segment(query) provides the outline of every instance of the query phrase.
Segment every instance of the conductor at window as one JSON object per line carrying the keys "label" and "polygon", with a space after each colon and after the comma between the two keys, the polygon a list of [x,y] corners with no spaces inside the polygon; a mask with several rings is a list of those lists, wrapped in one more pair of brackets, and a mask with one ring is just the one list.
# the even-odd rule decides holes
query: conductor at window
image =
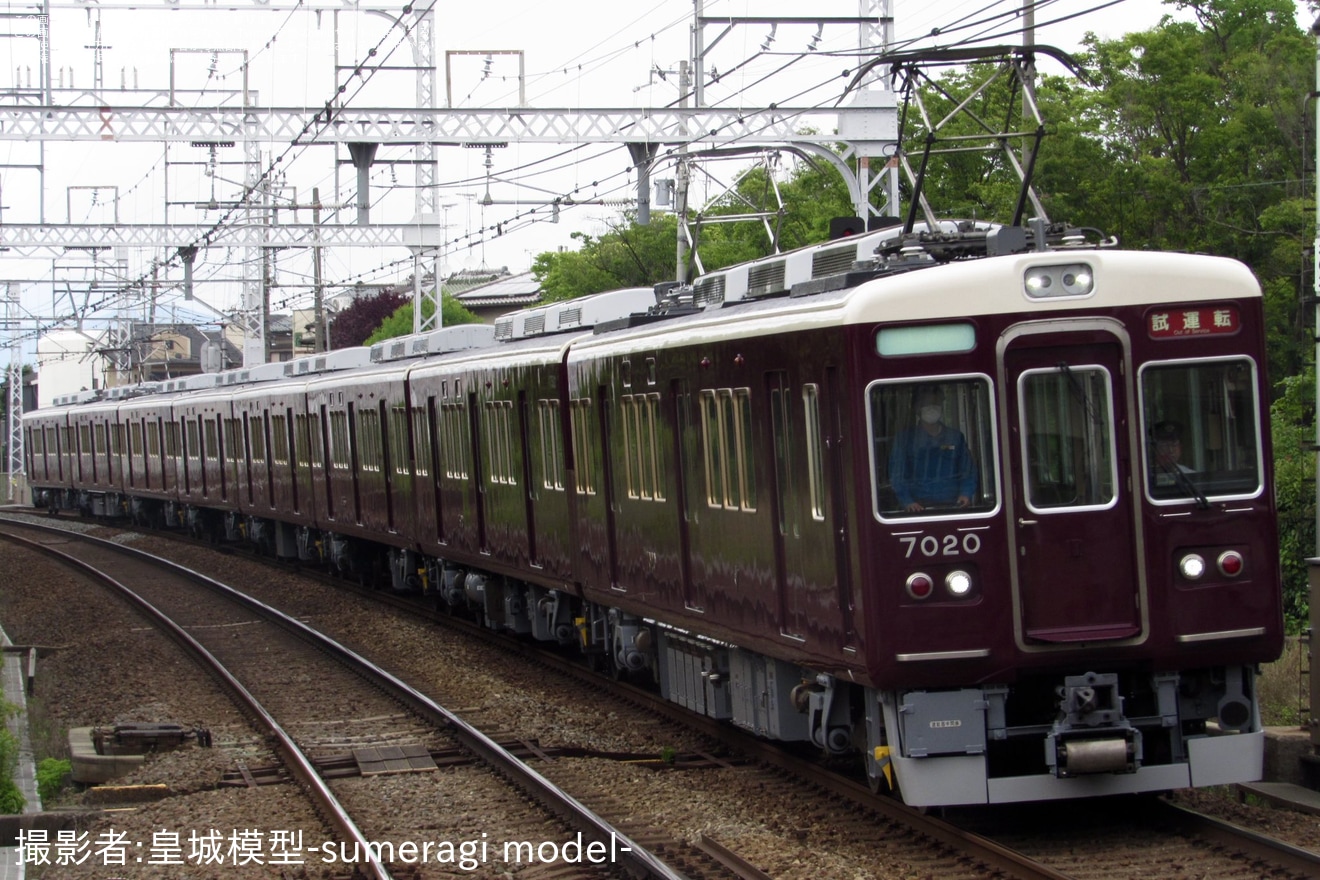
{"label": "conductor at window", "polygon": [[968,508],[976,489],[977,473],[963,433],[943,422],[943,395],[937,387],[926,387],[919,390],[916,397],[917,425],[898,433],[890,456],[889,475],[892,487],[903,509],[911,513],[943,508]]}

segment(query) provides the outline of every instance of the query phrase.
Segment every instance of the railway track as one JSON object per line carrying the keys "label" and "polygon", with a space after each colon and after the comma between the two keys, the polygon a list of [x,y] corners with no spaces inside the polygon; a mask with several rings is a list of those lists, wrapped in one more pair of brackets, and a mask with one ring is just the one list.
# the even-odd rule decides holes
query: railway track
{"label": "railway track", "polygon": [[[791,868],[794,841],[802,859],[842,840],[869,841],[888,850],[892,876],[908,876],[914,868],[933,876],[1091,877],[1136,875],[1146,878],[1194,876],[1320,876],[1320,860],[1312,853],[1244,835],[1234,827],[1211,829],[1203,820],[1189,815],[1138,841],[1129,830],[1100,835],[1104,823],[1098,818],[1059,819],[1067,812],[1052,804],[1038,821],[1024,812],[1005,829],[973,811],[955,811],[947,823],[875,796],[859,784],[740,735],[737,731],[689,714],[642,690],[588,676],[575,685],[621,706],[624,698],[641,713],[679,719],[674,723],[697,726],[703,738],[752,757],[757,766],[717,771],[738,777],[725,783],[772,803],[796,805],[796,811],[764,824],[758,833],[730,833],[715,822],[714,833],[698,838],[697,849],[726,864],[736,877],[799,876]],[[622,770],[618,763],[590,756],[539,762],[543,774],[576,794],[588,806],[606,815],[639,815],[638,801],[661,798],[664,774]],[[498,650],[533,653],[536,664],[575,677],[585,674],[575,663],[500,639]],[[657,852],[667,858],[675,836],[660,835],[654,842]],[[640,842],[648,843],[648,825],[658,824],[648,817],[633,827]],[[1000,808],[986,815],[1015,816],[1017,812]],[[421,614],[415,603],[404,603],[410,615]],[[879,865],[869,876],[891,876]],[[372,593],[371,602],[391,598]],[[478,628],[468,628],[470,634],[487,635]]]}
{"label": "railway track", "polygon": [[[495,840],[505,844],[498,857],[567,863],[580,860],[580,876],[600,877],[622,871],[631,876],[678,880],[682,876],[461,718],[361,656],[286,615],[204,575],[118,545],[85,536],[51,535],[23,536],[34,527],[4,523],[0,538],[51,556],[118,592],[197,661],[202,663],[271,742],[285,766],[339,838],[307,848],[325,862],[350,865],[367,877],[389,880],[394,855],[408,865],[435,861],[469,871],[492,860]],[[352,746],[360,764],[417,742],[420,748],[403,748],[418,766],[429,761],[431,748],[451,739],[481,758],[485,768],[451,770],[444,785],[372,786],[365,791],[344,787],[336,791],[315,771],[314,751]],[[438,840],[434,830],[399,828],[379,807],[383,799],[392,813],[419,814],[438,797],[463,798],[482,809],[504,805],[500,830],[454,827],[458,837]],[[399,803],[406,794],[427,799],[415,806]],[[534,810],[521,803],[528,796],[538,804]]]}

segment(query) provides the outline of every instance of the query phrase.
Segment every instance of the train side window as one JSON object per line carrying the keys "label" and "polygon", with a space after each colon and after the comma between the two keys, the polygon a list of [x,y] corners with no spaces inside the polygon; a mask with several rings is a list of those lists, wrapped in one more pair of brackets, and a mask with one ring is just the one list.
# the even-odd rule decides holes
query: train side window
{"label": "train side window", "polygon": [[232,418],[225,418],[222,424],[222,434],[225,462],[231,465],[237,461],[239,444],[238,439],[240,435],[237,419]]}
{"label": "train side window", "polygon": [[[994,446],[994,419],[989,380],[983,376],[949,376],[873,383],[868,391],[868,415],[872,440],[875,514],[884,518],[989,514],[998,506],[998,484]],[[823,473],[819,464],[813,464],[813,473]]]}
{"label": "train side window", "polygon": [[484,426],[486,433],[488,461],[488,480],[492,483],[513,485],[517,482],[514,478],[511,449],[513,401],[486,401],[485,408],[487,417]]}
{"label": "train side window", "polygon": [[349,436],[346,411],[339,410],[329,412],[330,434],[330,454],[332,467],[336,470],[349,470]]}
{"label": "train side window", "polygon": [[308,459],[312,468],[319,470],[324,468],[324,440],[321,417],[318,412],[310,412],[308,416],[308,432],[307,436],[308,448]]}
{"label": "train side window", "polygon": [[198,422],[197,418],[190,418],[185,424],[185,429],[187,432],[187,458],[196,462],[202,459],[202,442],[197,429]]}
{"label": "train side window", "polygon": [[395,405],[390,408],[389,436],[391,465],[396,474],[407,476],[411,474],[410,461],[411,456],[408,443],[408,411],[403,405]]}
{"label": "train side window", "polygon": [[219,444],[217,428],[217,420],[208,419],[204,422],[205,454],[208,460],[215,461],[219,458]]}
{"label": "train side window", "polygon": [[564,491],[563,456],[560,446],[560,405],[557,399],[540,399],[538,403],[538,408],[542,469],[542,484],[544,488],[557,491]]}
{"label": "train side window", "polygon": [[266,460],[264,421],[263,417],[259,415],[251,416],[248,423],[249,429],[250,463],[264,465]]}
{"label": "train side window", "polygon": [[[429,452],[431,448],[431,439],[430,420],[428,416],[428,408],[422,407],[414,407],[411,411],[413,423],[413,440],[415,452],[414,469],[417,477],[426,477],[430,475],[431,462]],[[429,398],[433,402],[435,398]]]}
{"label": "train side window", "polygon": [[360,469],[365,472],[377,472],[381,470],[380,429],[378,412],[369,408],[364,408],[357,411],[357,429],[359,464]]}
{"label": "train side window", "polygon": [[1148,496],[1157,503],[1176,503],[1194,499],[1254,497],[1262,490],[1260,415],[1255,364],[1247,358],[1150,363],[1140,373],[1143,436],[1145,440],[1145,483]]}
{"label": "train side window", "polygon": [[717,400],[715,391],[707,389],[700,392],[699,398],[702,432],[702,439],[707,505],[711,507],[722,507],[724,498],[727,492],[727,475],[723,457],[725,446],[721,436],[721,422],[717,414]]}
{"label": "train side window", "polygon": [[141,456],[143,452],[143,431],[141,422],[132,422],[130,425],[130,453],[134,456]]}
{"label": "train side window", "polygon": [[591,464],[591,414],[592,402],[590,398],[581,398],[572,400],[570,410],[571,433],[574,454],[576,490],[578,494],[594,495],[596,491]]}
{"label": "train side window", "polygon": [[639,433],[642,443],[642,462],[644,475],[649,476],[650,486],[650,499],[661,502],[665,500],[663,485],[661,478],[659,428],[660,395],[656,393],[650,393],[638,396],[641,403],[641,429]]}
{"label": "train side window", "polygon": [[289,454],[286,416],[281,414],[271,414],[272,463],[276,465],[287,466]]}
{"label": "train side window", "polygon": [[756,511],[756,490],[751,451],[752,438],[750,389],[746,388],[704,389],[700,394],[701,417],[708,506],[750,512]]}
{"label": "train side window", "polygon": [[630,498],[645,500],[663,501],[664,497],[659,478],[657,419],[659,404],[659,394],[646,394],[624,395],[620,398],[621,421],[624,435],[624,458],[627,493]]}
{"label": "train side window", "polygon": [[304,413],[294,414],[294,454],[297,467],[307,469],[310,465],[308,416]]}
{"label": "train side window", "polygon": [[441,454],[445,476],[452,479],[468,479],[468,437],[466,407],[465,402],[459,401],[441,404]]}

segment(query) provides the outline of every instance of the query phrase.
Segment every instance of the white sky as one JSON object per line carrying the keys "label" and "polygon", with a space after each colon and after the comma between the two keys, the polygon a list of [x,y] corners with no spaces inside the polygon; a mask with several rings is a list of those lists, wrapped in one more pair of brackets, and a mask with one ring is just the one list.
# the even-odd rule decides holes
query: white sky
{"label": "white sky", "polygon": [[[239,49],[250,53],[249,85],[267,106],[320,108],[334,91],[335,15],[258,8],[251,0],[228,0],[238,11],[199,10],[200,0],[180,0],[175,11],[159,11],[165,0],[143,0],[142,9],[57,9],[52,18],[52,76],[55,85],[92,91],[97,17],[103,56],[102,103],[132,106],[118,88],[166,90],[167,86],[207,91],[180,99],[201,106],[216,103],[218,91],[239,89]],[[446,51],[525,52],[527,103],[537,108],[663,106],[678,97],[674,74],[661,81],[654,70],[673,71],[687,55],[694,0],[503,0],[481,3],[436,1],[435,33],[439,102],[444,103]],[[44,207],[47,222],[112,222],[165,222],[166,192],[175,201],[235,198],[241,166],[220,167],[218,181],[204,176],[202,165],[173,165],[167,176],[160,147],[111,144],[47,144]],[[708,66],[722,71],[720,84],[708,86],[707,103],[729,106],[833,104],[845,82],[840,73],[857,62],[845,54],[858,45],[855,26],[827,26],[814,52],[779,73],[773,72],[806,51],[816,28],[806,25],[780,25],[768,50],[761,52],[769,26],[747,25],[730,30],[711,52]],[[573,246],[572,230],[598,233],[618,209],[584,206],[563,213],[559,224],[544,223],[479,244],[473,229],[503,221],[526,206],[478,204],[487,187],[484,151],[444,147],[437,150],[448,238],[464,239],[446,257],[447,270],[485,265],[523,272],[539,252]],[[575,191],[582,197],[630,198],[634,193],[626,148],[595,145],[575,149],[512,145],[494,152],[490,194],[497,201],[536,201]],[[1019,43],[1021,0],[894,0],[897,42],[928,46],[969,38],[992,43]],[[1152,0],[1047,0],[1038,11],[1036,42],[1075,50],[1088,29],[1108,38],[1153,26],[1172,9]],[[456,107],[495,108],[517,104],[515,55],[493,54],[488,73],[484,56],[457,56],[450,90]],[[288,194],[308,203],[314,185],[324,202],[353,203],[355,181],[352,167],[335,168],[332,147],[304,150],[281,165]],[[42,202],[36,171],[15,167],[40,161],[37,145],[0,141],[3,221],[37,223]],[[326,283],[401,280],[412,271],[405,248],[385,252],[341,249],[326,254]],[[380,59],[400,42],[381,15],[340,13],[337,51],[341,64],[354,64],[385,36]],[[373,173],[373,221],[402,223],[414,216],[412,173],[406,166],[378,166]],[[310,302],[310,260],[302,252],[277,255],[276,279],[287,287],[271,296],[275,310]],[[37,86],[35,39],[0,40],[0,88]],[[415,92],[412,72],[379,72],[352,103],[359,107],[407,105]],[[705,15],[743,17],[804,16],[802,0],[705,0]],[[6,279],[86,278],[85,255],[40,261],[5,259]],[[59,283],[24,284],[23,306],[41,318],[69,311],[53,294]],[[238,277],[231,264],[242,255],[213,249],[198,264],[198,279]],[[223,309],[237,303],[237,285],[213,283],[199,287],[199,297]],[[858,15],[856,0],[817,0],[810,13],[839,18]],[[168,219],[190,223],[213,222],[219,214],[175,205]],[[207,151],[175,146],[169,161],[203,163]],[[140,277],[151,254],[123,254],[129,278]],[[1006,15],[990,25],[957,29],[959,22],[978,21],[998,12]],[[179,295],[166,294],[157,319],[168,319]],[[387,64],[410,64],[406,45],[389,55]],[[352,222],[352,207],[339,214],[328,222]],[[708,45],[723,29],[712,26],[705,32]],[[8,12],[31,10],[31,5],[8,3]],[[240,160],[237,148],[220,158]]]}

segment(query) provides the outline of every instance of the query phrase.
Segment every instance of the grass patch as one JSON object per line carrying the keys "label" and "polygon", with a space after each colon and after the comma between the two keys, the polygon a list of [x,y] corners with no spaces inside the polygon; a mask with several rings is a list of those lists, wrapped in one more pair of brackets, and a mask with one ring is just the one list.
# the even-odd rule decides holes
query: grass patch
{"label": "grass patch", "polygon": [[1301,708],[1309,703],[1308,682],[1303,670],[1309,669],[1308,648],[1303,640],[1295,637],[1288,637],[1285,642],[1283,653],[1279,660],[1263,666],[1257,682],[1257,692],[1263,723],[1268,726],[1300,726],[1303,721]]}
{"label": "grass patch", "polygon": [[39,795],[44,805],[50,803],[58,796],[71,774],[71,761],[67,759],[46,758],[41,761],[36,769],[36,779]]}
{"label": "grass patch", "polygon": [[19,748],[18,740],[8,728],[7,720],[17,712],[17,707],[0,699],[0,813],[11,814],[21,813],[26,803],[25,798],[14,781],[14,774],[17,767]]}

